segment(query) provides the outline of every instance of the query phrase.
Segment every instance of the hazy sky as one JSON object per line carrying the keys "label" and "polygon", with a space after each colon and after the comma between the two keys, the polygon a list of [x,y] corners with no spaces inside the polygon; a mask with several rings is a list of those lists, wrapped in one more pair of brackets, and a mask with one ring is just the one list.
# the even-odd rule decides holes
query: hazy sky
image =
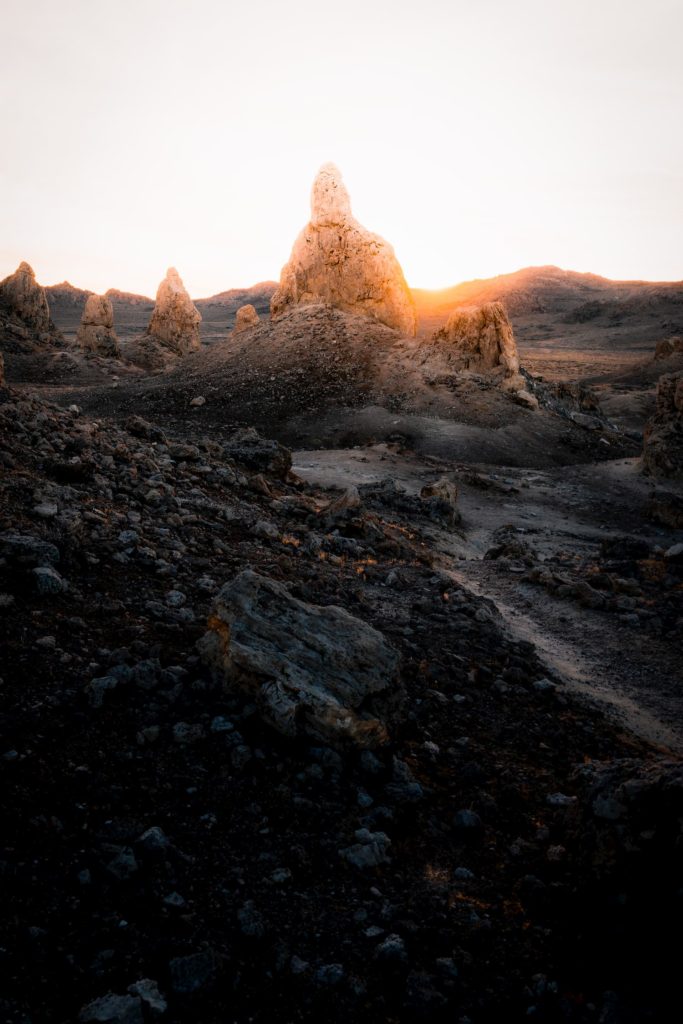
{"label": "hazy sky", "polygon": [[194,297],[278,276],[296,235],[308,218],[310,185],[320,163],[337,162],[349,188],[357,219],[392,242],[411,285],[431,288],[545,262],[620,278],[683,279],[683,0],[515,0],[192,0],[0,0],[3,55],[0,64],[0,278],[26,258],[46,285],[63,279],[99,291],[111,286],[152,294],[168,265],[176,265]]}

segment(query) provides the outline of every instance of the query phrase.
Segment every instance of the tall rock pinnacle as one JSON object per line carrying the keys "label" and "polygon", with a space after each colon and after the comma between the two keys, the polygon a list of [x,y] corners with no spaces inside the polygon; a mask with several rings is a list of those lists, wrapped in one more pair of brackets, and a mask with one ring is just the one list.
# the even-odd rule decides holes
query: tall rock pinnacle
{"label": "tall rock pinnacle", "polygon": [[120,354],[120,348],[114,326],[113,308],[110,299],[106,296],[93,294],[88,297],[77,333],[76,340],[85,351],[98,355],[117,358]]}
{"label": "tall rock pinnacle", "polygon": [[46,342],[61,340],[61,336],[51,319],[45,290],[36,280],[34,271],[27,262],[21,262],[16,271],[0,282],[0,304],[26,327],[35,341]]}
{"label": "tall rock pinnacle", "polygon": [[176,269],[169,268],[157,291],[155,308],[146,331],[147,335],[152,337],[176,354],[181,356],[200,349],[201,345],[199,330],[201,315],[193,303]]}
{"label": "tall rock pinnacle", "polygon": [[333,164],[324,164],[314,182],[311,195],[311,219],[295,242],[289,261],[282,270],[279,287],[271,301],[271,314],[275,319],[296,305],[328,304],[343,310],[368,316],[406,335],[414,336],[416,332],[416,315],[414,301],[392,247],[380,237],[368,231],[357,222],[352,215],[350,198],[339,171]]}

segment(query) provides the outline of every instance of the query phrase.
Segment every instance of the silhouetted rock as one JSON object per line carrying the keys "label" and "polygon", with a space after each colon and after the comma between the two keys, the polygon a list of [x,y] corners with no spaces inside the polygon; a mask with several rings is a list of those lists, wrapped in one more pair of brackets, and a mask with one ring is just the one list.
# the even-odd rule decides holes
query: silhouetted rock
{"label": "silhouetted rock", "polygon": [[316,177],[311,194],[311,219],[295,242],[289,261],[282,270],[280,285],[271,302],[272,317],[278,317],[294,306],[323,303],[373,318],[409,336],[416,334],[416,317],[414,301],[392,248],[386,241],[362,227],[353,217],[348,193],[337,168],[331,164],[325,164]]}
{"label": "silhouetted rock", "polygon": [[51,319],[45,290],[36,280],[34,271],[28,263],[22,262],[14,273],[0,282],[0,326],[2,330],[2,346],[10,351],[28,351],[55,342],[63,341],[62,336]]}
{"label": "silhouetted rock", "polygon": [[643,470],[647,475],[678,478],[683,477],[683,372],[660,376],[658,383],[655,414],[645,427],[642,461]]}
{"label": "silhouetted rock", "polygon": [[107,297],[93,294],[88,297],[77,334],[77,341],[85,351],[98,355],[117,358],[120,354],[120,348],[114,326],[113,308],[111,302]]}

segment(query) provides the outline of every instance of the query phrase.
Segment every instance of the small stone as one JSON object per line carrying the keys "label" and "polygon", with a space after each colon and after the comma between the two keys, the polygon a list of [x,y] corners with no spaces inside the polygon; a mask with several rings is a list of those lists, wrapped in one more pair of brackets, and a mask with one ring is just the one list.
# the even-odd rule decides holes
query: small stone
{"label": "small stone", "polygon": [[404,940],[398,934],[391,934],[375,948],[375,958],[381,961],[390,962],[407,962],[407,954],[405,948]]}
{"label": "small stone", "polygon": [[317,984],[324,987],[333,987],[339,985],[344,978],[345,974],[343,965],[336,963],[319,966],[314,975],[314,979]]}
{"label": "small stone", "polygon": [[265,934],[265,925],[262,916],[255,906],[254,902],[250,900],[243,905],[238,912],[238,918],[243,934],[252,938],[262,938]]}
{"label": "small stone", "polygon": [[460,809],[454,816],[453,822],[455,829],[459,832],[469,834],[479,833],[483,828],[483,824],[478,814],[468,809]]}
{"label": "small stone", "polygon": [[191,724],[183,722],[178,722],[173,727],[173,735],[174,741],[182,745],[194,743],[200,740],[204,737],[204,727],[200,724]]}
{"label": "small stone", "polygon": [[158,826],[152,826],[140,835],[136,842],[143,852],[148,855],[157,855],[165,853],[171,846],[170,841],[162,829]]}
{"label": "small stone", "polygon": [[143,1024],[142,1002],[138,996],[108,994],[84,1006],[79,1013],[79,1020],[85,1024]]}
{"label": "small stone", "polygon": [[165,602],[169,607],[176,608],[182,607],[186,602],[187,598],[185,594],[178,590],[170,590],[165,596]]}
{"label": "small stone", "polygon": [[129,987],[128,991],[133,995],[137,995],[153,1016],[164,1014],[167,1009],[167,1002],[161,994],[156,981],[149,979],[141,979]]}
{"label": "small stone", "polygon": [[47,566],[42,566],[32,570],[34,580],[38,593],[44,596],[60,594],[66,590],[68,586],[66,582],[54,568]]}
{"label": "small stone", "polygon": [[190,402],[190,406],[195,408],[203,406],[206,402],[205,396],[195,396]]}
{"label": "small stone", "polygon": [[216,967],[215,956],[210,952],[200,952],[189,955],[172,959],[169,964],[171,986],[174,992],[181,994],[190,994],[206,986],[213,978]]}
{"label": "small stone", "polygon": [[547,795],[546,802],[550,807],[567,807],[575,803],[577,798],[573,796],[568,796],[561,793],[556,793]]}
{"label": "small stone", "polygon": [[367,828],[356,830],[355,836],[357,843],[347,848],[339,850],[340,856],[355,867],[362,869],[377,867],[383,864],[390,863],[388,852],[391,842],[388,836],[382,832],[370,832]]}
{"label": "small stone", "polygon": [[119,880],[124,881],[130,878],[138,869],[138,865],[133,850],[129,847],[121,847],[116,853],[112,860],[107,863],[107,870]]}

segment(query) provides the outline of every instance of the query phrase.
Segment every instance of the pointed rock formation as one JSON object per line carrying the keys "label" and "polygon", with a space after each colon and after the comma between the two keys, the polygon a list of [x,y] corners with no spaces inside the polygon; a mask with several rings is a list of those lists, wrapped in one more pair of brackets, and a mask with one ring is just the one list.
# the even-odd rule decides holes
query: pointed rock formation
{"label": "pointed rock formation", "polygon": [[683,372],[660,376],[658,381],[655,414],[645,427],[642,467],[645,474],[656,477],[683,478]]}
{"label": "pointed rock formation", "polygon": [[153,337],[176,354],[181,356],[200,349],[201,345],[199,329],[201,315],[193,303],[176,269],[169,268],[157,291],[155,307],[146,332],[148,336]]}
{"label": "pointed rock formation", "polygon": [[260,322],[260,318],[255,308],[252,304],[245,304],[237,309],[235,318],[235,322],[232,333],[234,335],[257,326]]}
{"label": "pointed rock formation", "polygon": [[131,361],[151,370],[162,369],[173,357],[182,357],[201,348],[199,328],[201,315],[193,303],[176,269],[170,267],[157,292],[155,306],[145,333],[128,347],[126,354]]}
{"label": "pointed rock formation", "polygon": [[333,164],[324,164],[314,182],[311,197],[311,220],[296,240],[289,261],[282,271],[279,288],[271,300],[271,314],[275,319],[297,305],[328,304],[348,312],[358,313],[374,319],[408,336],[416,334],[416,315],[414,301],[392,247],[386,241],[362,227],[352,215],[349,195],[338,170]]}
{"label": "pointed rock formation", "polygon": [[507,377],[519,373],[519,358],[511,324],[501,303],[493,302],[479,307],[456,309],[449,317],[444,326],[434,333],[433,340],[451,364],[455,367],[484,373],[502,369]]}
{"label": "pointed rock formation", "polygon": [[0,282],[0,304],[3,314],[3,342],[9,350],[27,350],[38,344],[64,341],[61,334],[51,319],[45,290],[36,280],[34,271],[28,263],[22,262],[14,273]]}
{"label": "pointed rock formation", "polygon": [[113,326],[114,322],[113,308],[110,300],[106,296],[93,294],[87,299],[79,328],[76,337],[78,344],[87,352],[106,357],[118,358],[120,354],[120,348],[117,336]]}

